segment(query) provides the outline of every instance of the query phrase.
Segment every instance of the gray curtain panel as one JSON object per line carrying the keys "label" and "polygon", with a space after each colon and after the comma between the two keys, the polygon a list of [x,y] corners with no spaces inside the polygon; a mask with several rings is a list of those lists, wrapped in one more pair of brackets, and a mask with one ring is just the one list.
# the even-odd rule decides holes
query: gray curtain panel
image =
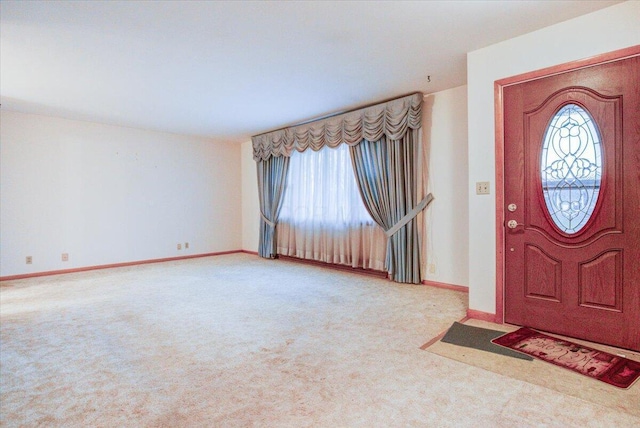
{"label": "gray curtain panel", "polygon": [[396,282],[417,284],[421,282],[420,265],[420,247],[417,221],[415,215],[431,201],[431,194],[418,204],[417,197],[418,184],[417,179],[418,140],[419,136],[418,130],[409,130],[402,138],[393,140],[384,136],[376,141],[363,140],[360,144],[350,147],[354,171],[363,200],[374,221],[384,229],[388,237],[387,245],[386,268],[392,280]]}
{"label": "gray curtain panel", "polygon": [[261,214],[258,252],[261,257],[268,258],[275,258],[277,253],[276,228],[281,208],[289,163],[289,157],[281,156],[272,156],[265,160],[258,160],[257,165],[258,186],[260,209]]}

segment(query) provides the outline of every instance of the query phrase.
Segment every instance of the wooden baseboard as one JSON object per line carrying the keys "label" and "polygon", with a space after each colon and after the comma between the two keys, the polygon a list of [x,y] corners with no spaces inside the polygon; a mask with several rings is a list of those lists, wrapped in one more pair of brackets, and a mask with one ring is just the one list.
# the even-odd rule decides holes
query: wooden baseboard
{"label": "wooden baseboard", "polygon": [[368,275],[386,279],[388,276],[387,272],[374,270],[372,269],[356,268],[349,266],[336,264],[308,259],[304,259],[292,256],[278,255],[278,258],[289,261],[291,261],[337,270],[341,271]]}
{"label": "wooden baseboard", "polygon": [[123,267],[172,261],[188,259],[223,255],[244,252],[241,250],[233,250],[227,251],[192,255],[155,259],[101,265],[91,266],[69,269],[38,272],[0,277],[0,281],[4,281],[46,276],[56,275],[80,272],[112,268]]}
{"label": "wooden baseboard", "polygon": [[498,316],[496,314],[488,313],[471,309],[467,309],[467,315],[468,319],[476,319],[480,320],[499,324],[503,323],[501,319],[498,319]]}
{"label": "wooden baseboard", "polygon": [[253,251],[245,250],[244,249],[240,251],[243,253],[250,254],[250,255],[254,255],[258,256],[259,255],[257,251]]}
{"label": "wooden baseboard", "polygon": [[469,292],[469,288],[465,286],[463,286],[451,284],[439,282],[427,280],[422,280],[422,284],[429,286],[440,288],[448,289],[462,292],[467,293]]}

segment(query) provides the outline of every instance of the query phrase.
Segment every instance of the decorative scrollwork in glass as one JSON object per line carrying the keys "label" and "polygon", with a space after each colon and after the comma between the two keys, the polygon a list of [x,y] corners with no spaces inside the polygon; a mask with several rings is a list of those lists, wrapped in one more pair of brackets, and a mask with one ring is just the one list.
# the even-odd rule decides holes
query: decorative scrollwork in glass
{"label": "decorative scrollwork in glass", "polygon": [[547,209],[556,226],[564,233],[575,234],[583,228],[593,213],[599,196],[602,172],[602,153],[599,129],[588,111],[576,104],[566,104],[551,119],[544,135],[541,159],[541,179],[542,189]]}

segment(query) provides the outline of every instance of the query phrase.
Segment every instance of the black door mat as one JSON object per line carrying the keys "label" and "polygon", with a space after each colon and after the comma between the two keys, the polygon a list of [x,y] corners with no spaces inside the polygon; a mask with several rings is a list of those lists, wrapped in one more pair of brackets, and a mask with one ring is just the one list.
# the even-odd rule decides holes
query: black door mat
{"label": "black door mat", "polygon": [[534,359],[530,356],[522,353],[520,353],[494,344],[490,341],[505,334],[507,332],[493,330],[470,326],[456,322],[455,321],[441,340],[441,342],[477,349],[501,355],[532,361]]}

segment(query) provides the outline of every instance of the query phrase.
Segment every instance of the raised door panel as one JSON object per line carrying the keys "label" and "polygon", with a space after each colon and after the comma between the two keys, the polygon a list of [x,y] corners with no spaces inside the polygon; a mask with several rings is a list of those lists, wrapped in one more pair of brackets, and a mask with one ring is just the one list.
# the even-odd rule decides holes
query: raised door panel
{"label": "raised door panel", "polygon": [[526,284],[525,289],[526,296],[530,298],[545,299],[560,302],[562,298],[562,263],[558,260],[550,256],[537,246],[531,245],[527,245],[525,251],[525,270],[526,274],[525,279]]}
{"label": "raised door panel", "polygon": [[580,264],[579,275],[580,305],[582,306],[606,310],[621,311],[623,306],[623,289],[622,274],[623,250],[612,250],[604,253],[589,261]]}

